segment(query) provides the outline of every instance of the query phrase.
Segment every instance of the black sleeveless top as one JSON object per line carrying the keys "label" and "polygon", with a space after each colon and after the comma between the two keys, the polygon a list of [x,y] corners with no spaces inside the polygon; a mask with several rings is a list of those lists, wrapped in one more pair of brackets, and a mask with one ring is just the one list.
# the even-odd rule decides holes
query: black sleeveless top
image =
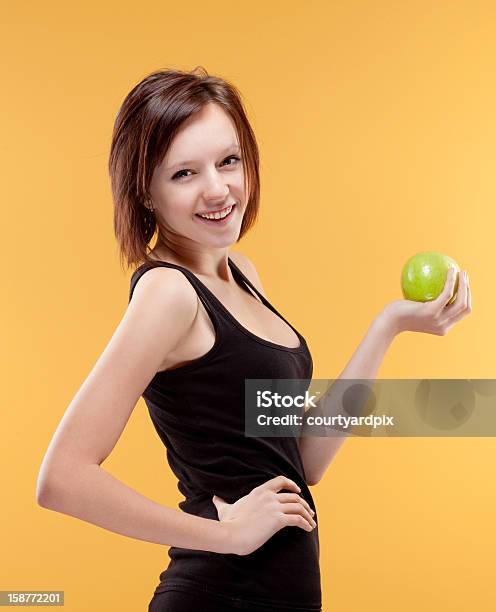
{"label": "black sleeveless top", "polygon": [[[167,460],[178,480],[178,488],[185,498],[178,506],[184,511],[201,517],[218,520],[217,510],[212,500],[214,493],[231,504],[262,483],[278,475],[285,475],[301,487],[300,494],[316,513],[314,501],[307,485],[296,437],[245,437],[244,379],[308,379],[308,389],[313,371],[312,358],[304,338],[260,293],[230,258],[229,263],[236,282],[255,299],[249,288],[253,290],[263,303],[294,330],[301,342],[297,348],[285,347],[258,337],[242,326],[197,276],[184,267],[166,262],[144,263],[135,270],[131,278],[129,301],[138,279],[151,268],[162,266],[179,269],[192,284],[211,319],[215,330],[215,344],[202,356],[174,369],[157,372],[143,393],[153,425],[166,448]],[[245,556],[169,547],[169,566],[162,572],[155,593],[178,589],[200,594],[205,592],[240,599],[246,607],[250,604],[269,610],[293,610],[313,612],[321,610],[321,590],[319,562],[318,517],[314,515],[316,526],[310,533],[297,526],[283,527],[258,549]]]}

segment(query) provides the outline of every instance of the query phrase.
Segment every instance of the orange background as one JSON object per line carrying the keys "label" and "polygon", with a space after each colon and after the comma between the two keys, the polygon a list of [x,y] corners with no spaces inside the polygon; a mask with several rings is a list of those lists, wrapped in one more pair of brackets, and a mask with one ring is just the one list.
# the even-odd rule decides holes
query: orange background
{"label": "orange background", "polygon": [[[0,590],[65,590],[66,610],[144,610],[168,561],[167,548],[122,536],[37,506],[35,492],[38,470],[49,442],[65,410],[106,345],[126,308],[130,273],[120,270],[113,230],[107,163],[113,120],[129,89],[153,69],[205,67],[209,72],[231,80],[241,90],[261,151],[262,200],[259,223],[235,248],[253,259],[270,300],[306,337],[313,354],[315,378],[337,378],[383,305],[402,296],[399,281],[404,261],[419,250],[437,250],[452,256],[471,276],[473,312],[444,337],[408,332],[394,339],[378,374],[382,378],[495,378],[494,269],[496,98],[496,7],[491,1],[422,1],[399,3],[371,0],[252,3],[87,2],[83,4],[19,1],[5,9],[0,34],[4,92],[2,99],[3,240],[1,245],[3,266],[3,433],[0,451],[2,497]],[[319,511],[324,612],[490,611],[496,608],[493,589],[496,503],[493,468],[496,452],[494,438],[348,439],[313,492]],[[181,498],[142,399],[104,468],[152,500],[174,507]]]}

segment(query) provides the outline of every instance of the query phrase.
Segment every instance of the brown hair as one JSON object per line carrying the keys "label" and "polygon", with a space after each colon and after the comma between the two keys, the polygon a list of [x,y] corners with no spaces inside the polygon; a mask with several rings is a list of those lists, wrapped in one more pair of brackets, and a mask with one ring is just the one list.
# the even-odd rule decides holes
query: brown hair
{"label": "brown hair", "polygon": [[129,92],[118,111],[113,130],[109,161],[109,170],[114,208],[114,230],[119,246],[121,266],[126,262],[128,267],[153,260],[149,257],[148,244],[159,229],[154,213],[144,204],[150,200],[149,187],[155,167],[161,163],[182,123],[208,103],[214,102],[221,106],[232,119],[238,135],[243,160],[245,193],[249,196],[238,240],[251,228],[257,218],[260,197],[259,154],[256,139],[246,115],[240,93],[234,85],[220,77],[210,76],[201,65],[190,72],[170,69],[155,71],[148,75]]}

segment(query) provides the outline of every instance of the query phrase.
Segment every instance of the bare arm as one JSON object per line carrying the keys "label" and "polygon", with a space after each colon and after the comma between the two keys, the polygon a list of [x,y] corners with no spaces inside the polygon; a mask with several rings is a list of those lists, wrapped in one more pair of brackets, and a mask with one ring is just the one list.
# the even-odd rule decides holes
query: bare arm
{"label": "bare arm", "polygon": [[121,535],[158,544],[223,553],[234,553],[224,524],[216,520],[199,517],[154,502],[123,483],[97,464],[85,464],[73,469],[70,474],[60,473],[58,481],[54,475],[39,497],[39,504],[43,507],[75,517]]}
{"label": "bare arm", "polygon": [[[412,331],[444,336],[455,323],[471,312],[471,294],[466,278],[461,274],[457,298],[451,305],[447,306],[453,294],[456,281],[456,274],[447,275],[443,292],[434,300],[424,303],[407,300],[398,300],[388,304],[373,322],[363,340],[339,377],[317,403],[325,415],[336,414],[336,406],[339,407],[345,380],[360,380],[361,386],[371,388],[385,354],[395,336],[404,331]],[[299,446],[308,484],[315,484],[319,482],[333,458],[347,437],[345,433],[339,431],[339,436],[325,437],[309,436],[300,438]],[[364,406],[367,398],[362,398],[358,403]]]}
{"label": "bare arm", "polygon": [[[362,387],[372,388],[374,379],[389,347],[396,336],[404,331],[412,331],[443,335],[459,320],[472,311],[470,288],[466,277],[460,273],[460,285],[456,300],[450,307],[446,307],[453,294],[457,275],[448,276],[443,291],[436,300],[425,303],[414,302],[409,300],[398,300],[387,305],[371,324],[364,338],[338,378],[325,394],[317,402],[318,409],[314,412],[326,415],[336,414],[336,406],[339,406],[346,380],[360,380]],[[345,432],[334,431],[332,436],[325,437],[306,435],[304,426],[298,443],[308,485],[314,485],[318,483],[336,454],[348,436]],[[265,296],[260,280],[254,265],[246,256],[236,253],[241,261],[235,261],[255,286]],[[357,402],[364,406],[367,398],[362,396]]]}
{"label": "bare arm", "polygon": [[[317,404],[325,414],[331,414],[335,394],[343,395],[339,388],[339,381],[347,379],[375,379],[379,368],[387,350],[398,332],[394,321],[386,309],[379,314],[369,328],[363,340],[355,351],[338,379],[322,397],[318,400]],[[330,437],[304,436],[304,429],[302,433],[303,437],[299,438],[299,448],[308,485],[314,485],[318,483],[330,463],[347,437],[346,433]],[[329,407],[326,409],[326,401]]]}
{"label": "bare arm", "polygon": [[181,340],[194,321],[197,311],[197,296],[187,279],[177,270],[160,267],[146,272],[137,283],[133,296],[124,316],[109,343],[67,409],[49,445],[41,466],[37,483],[37,502],[43,507],[67,514],[117,533],[130,537],[160,544],[225,553],[235,551],[225,523],[192,515],[159,504],[145,497],[115,478],[101,467],[101,463],[108,457],[120,436],[139,398],[165,357]]}

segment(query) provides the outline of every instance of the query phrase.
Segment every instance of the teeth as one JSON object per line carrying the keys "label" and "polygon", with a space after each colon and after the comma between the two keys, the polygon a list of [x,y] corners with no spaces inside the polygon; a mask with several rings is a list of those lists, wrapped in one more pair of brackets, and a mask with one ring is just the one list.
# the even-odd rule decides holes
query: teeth
{"label": "teeth", "polygon": [[231,204],[225,211],[219,212],[214,213],[216,214],[199,214],[202,218],[211,219],[218,219],[225,218],[231,211],[233,206]]}

